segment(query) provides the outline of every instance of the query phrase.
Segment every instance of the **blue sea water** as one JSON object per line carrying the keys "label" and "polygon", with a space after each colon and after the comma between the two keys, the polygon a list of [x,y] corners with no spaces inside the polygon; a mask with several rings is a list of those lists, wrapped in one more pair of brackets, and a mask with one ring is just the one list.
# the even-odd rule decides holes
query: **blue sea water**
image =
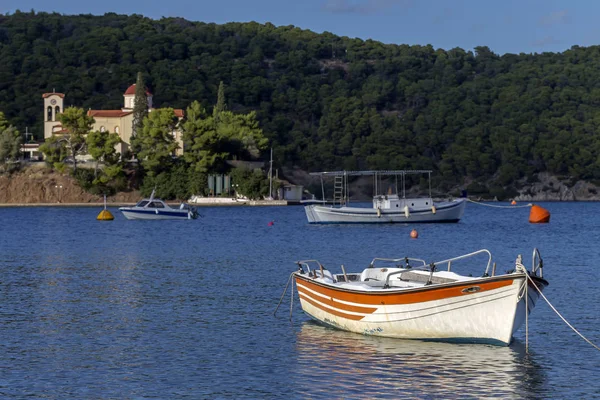
{"label": "blue sea water", "polygon": [[[565,317],[592,342],[600,345],[600,291],[598,261],[600,257],[600,203],[539,203],[552,213],[550,224],[529,224],[529,208],[495,208],[469,203],[463,219],[458,224],[388,225],[308,225],[302,207],[261,207],[201,208],[202,219],[192,221],[128,221],[114,208],[114,222],[95,221],[100,208],[0,208],[0,399],[150,399],[411,398],[428,399],[451,398],[559,398],[600,398],[600,353],[569,329],[542,300],[529,320],[529,353],[525,351],[524,327],[509,347],[410,341],[362,336],[318,326],[302,313],[296,294],[292,304],[288,291],[277,314],[273,314],[297,259],[316,258],[334,272],[343,264],[349,272],[364,268],[373,257],[416,257],[436,261],[487,247],[493,253],[499,272],[513,268],[518,253],[530,267],[533,248],[538,247],[544,259],[544,276],[551,284],[544,293]],[[420,238],[411,240],[409,233],[416,227]],[[472,272],[482,274],[484,265]]]}

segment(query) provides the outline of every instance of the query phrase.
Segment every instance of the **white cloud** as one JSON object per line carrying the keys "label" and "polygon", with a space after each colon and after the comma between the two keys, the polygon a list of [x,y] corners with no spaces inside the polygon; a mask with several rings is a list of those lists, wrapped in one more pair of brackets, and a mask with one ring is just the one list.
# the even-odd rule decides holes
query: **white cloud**
{"label": "white cloud", "polygon": [[568,23],[569,19],[568,10],[560,10],[562,11],[557,11],[541,17],[539,21],[540,25],[553,25],[563,23]]}
{"label": "white cloud", "polygon": [[322,8],[326,11],[334,13],[372,14],[398,5],[406,8],[412,6],[412,0],[335,0],[327,0]]}

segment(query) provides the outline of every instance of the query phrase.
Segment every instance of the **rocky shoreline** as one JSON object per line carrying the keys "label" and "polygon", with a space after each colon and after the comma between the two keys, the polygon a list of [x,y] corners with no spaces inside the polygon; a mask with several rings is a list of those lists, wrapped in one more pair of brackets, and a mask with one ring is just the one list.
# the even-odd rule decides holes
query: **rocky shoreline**
{"label": "rocky shoreline", "polygon": [[[78,186],[76,181],[67,174],[60,174],[49,169],[42,163],[38,165],[31,165],[16,173],[0,175],[0,206],[98,206],[103,204],[103,198],[86,192]],[[520,188],[514,200],[523,202],[548,201],[600,201],[600,188],[589,182],[579,181],[570,186],[556,177],[546,173],[541,173],[536,176],[536,181],[531,183],[520,182]],[[112,207],[135,204],[141,197],[140,191],[135,190],[127,192],[121,192],[107,198],[107,204]],[[297,176],[299,184],[306,184],[301,176]]]}
{"label": "rocky shoreline", "polygon": [[[103,204],[103,197],[91,194],[84,191],[71,176],[51,171],[42,163],[31,165],[18,172],[0,175],[0,205],[46,205],[87,204],[92,205]],[[112,205],[136,203],[140,198],[140,191],[119,192],[115,195],[107,197],[107,204]]]}

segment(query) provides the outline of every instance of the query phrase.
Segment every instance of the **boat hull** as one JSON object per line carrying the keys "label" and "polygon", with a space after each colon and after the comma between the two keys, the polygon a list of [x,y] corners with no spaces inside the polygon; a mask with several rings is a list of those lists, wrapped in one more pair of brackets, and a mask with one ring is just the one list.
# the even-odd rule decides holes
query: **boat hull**
{"label": "boat hull", "polygon": [[[339,329],[362,334],[396,338],[430,340],[459,341],[508,345],[515,331],[521,326],[525,319],[524,282],[526,278],[524,274],[515,274],[451,284],[435,285],[407,290],[354,291],[315,281],[303,274],[295,273],[295,282],[303,311],[312,318],[322,323]],[[533,290],[529,290],[529,313],[533,309],[538,294]]]}
{"label": "boat hull", "polygon": [[166,211],[158,210],[137,210],[130,208],[123,208],[123,207],[119,209],[122,213],[124,217],[130,220],[184,220],[191,219],[190,213],[186,210],[164,210]]}
{"label": "boat hull", "polygon": [[337,208],[319,205],[311,205],[305,206],[305,210],[309,224],[326,224],[330,223],[334,224],[355,223],[431,223],[458,222],[462,217],[464,213],[466,202],[465,198],[453,201],[447,202],[435,203],[435,213],[431,207],[405,210],[387,209],[380,209],[353,207],[341,207]]}

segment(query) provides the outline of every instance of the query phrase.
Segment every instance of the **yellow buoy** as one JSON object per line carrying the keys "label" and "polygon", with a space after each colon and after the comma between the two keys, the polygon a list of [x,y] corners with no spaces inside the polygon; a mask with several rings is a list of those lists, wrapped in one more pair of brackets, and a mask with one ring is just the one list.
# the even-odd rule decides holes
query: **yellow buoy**
{"label": "yellow buoy", "polygon": [[101,211],[97,217],[97,220],[105,221],[109,221],[114,220],[114,216],[111,213],[111,212],[105,209]]}
{"label": "yellow buoy", "polygon": [[410,237],[414,239],[418,238],[418,233],[416,229],[413,229],[410,233]]}
{"label": "yellow buoy", "polygon": [[110,221],[114,220],[114,216],[106,209],[106,195],[104,195],[104,208],[99,214],[97,217],[97,220],[104,221]]}
{"label": "yellow buoy", "polygon": [[432,210],[432,214],[436,214],[436,210],[437,211],[435,206],[432,205],[431,210]]}

